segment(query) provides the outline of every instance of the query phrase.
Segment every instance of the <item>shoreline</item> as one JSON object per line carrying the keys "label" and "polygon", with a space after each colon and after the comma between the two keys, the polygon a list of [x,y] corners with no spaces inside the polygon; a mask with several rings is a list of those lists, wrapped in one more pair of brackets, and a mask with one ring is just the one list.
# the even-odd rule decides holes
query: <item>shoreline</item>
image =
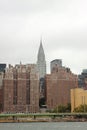
{"label": "shoreline", "polygon": [[0,123],[31,123],[38,122],[36,123],[41,122],[87,122],[87,119],[86,118],[82,118],[80,119],[81,118],[77,118],[75,119],[76,118],[71,119],[67,118],[64,118],[60,119],[62,118],[57,118],[53,119],[51,118],[37,119],[28,119],[30,118],[25,119],[19,118],[21,119],[14,119],[16,120],[10,119],[0,119]]}

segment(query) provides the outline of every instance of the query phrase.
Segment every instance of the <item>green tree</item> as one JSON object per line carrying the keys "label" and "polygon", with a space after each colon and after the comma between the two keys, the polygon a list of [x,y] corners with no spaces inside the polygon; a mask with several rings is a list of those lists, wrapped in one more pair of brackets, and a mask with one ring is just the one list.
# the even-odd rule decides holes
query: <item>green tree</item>
{"label": "green tree", "polygon": [[0,102],[0,111],[2,111],[2,104]]}
{"label": "green tree", "polygon": [[69,102],[66,106],[62,105],[57,106],[53,111],[55,113],[59,112],[60,113],[64,112],[62,113],[67,112],[71,112],[71,104]]}
{"label": "green tree", "polygon": [[66,106],[60,105],[58,107],[58,112],[63,113],[61,112],[66,112]]}
{"label": "green tree", "polygon": [[74,111],[75,112],[87,112],[87,105],[85,104],[83,105],[81,105],[75,108]]}
{"label": "green tree", "polygon": [[71,104],[69,102],[66,106],[66,112],[71,112]]}

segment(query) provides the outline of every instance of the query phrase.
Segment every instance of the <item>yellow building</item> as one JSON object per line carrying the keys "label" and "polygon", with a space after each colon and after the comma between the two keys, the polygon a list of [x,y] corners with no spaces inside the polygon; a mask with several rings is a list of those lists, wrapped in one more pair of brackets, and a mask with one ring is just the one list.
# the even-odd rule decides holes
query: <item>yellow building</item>
{"label": "yellow building", "polygon": [[87,90],[85,90],[81,88],[74,88],[76,89],[71,89],[71,112],[73,112],[73,110],[77,107],[81,105],[83,105],[87,104]]}

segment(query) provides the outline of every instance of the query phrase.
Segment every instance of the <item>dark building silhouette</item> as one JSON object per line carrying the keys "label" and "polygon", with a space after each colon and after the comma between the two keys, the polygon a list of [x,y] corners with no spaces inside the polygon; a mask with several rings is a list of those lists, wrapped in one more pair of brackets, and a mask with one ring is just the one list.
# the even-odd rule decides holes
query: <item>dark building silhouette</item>
{"label": "dark building silhouette", "polygon": [[0,64],[0,72],[4,72],[6,67],[6,64]]}
{"label": "dark building silhouette", "polygon": [[87,89],[87,69],[84,69],[81,74],[82,75],[78,75],[78,84],[80,88],[82,88]]}

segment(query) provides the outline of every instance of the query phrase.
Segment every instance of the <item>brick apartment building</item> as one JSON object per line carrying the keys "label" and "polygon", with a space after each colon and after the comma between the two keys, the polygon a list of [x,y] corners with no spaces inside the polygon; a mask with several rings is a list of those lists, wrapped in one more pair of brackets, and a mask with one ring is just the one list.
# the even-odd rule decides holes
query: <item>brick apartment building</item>
{"label": "brick apartment building", "polygon": [[10,65],[9,64],[9,68],[6,68],[6,70],[3,81],[3,93],[4,91],[3,95],[4,99],[3,97],[3,111],[6,112],[38,112],[39,110],[39,80],[37,71],[36,66],[35,64],[30,64],[26,65],[18,64],[20,65],[15,65],[15,67],[14,67]]}
{"label": "brick apartment building", "polygon": [[56,63],[54,67],[50,67],[52,68],[51,73],[52,74],[47,74],[46,77],[46,104],[48,109],[53,109],[59,105],[67,105],[65,104],[70,103],[70,89],[78,87],[78,80],[77,75],[75,75],[71,72],[69,68],[61,67],[63,66],[58,65],[59,63],[59,61],[57,65]]}

